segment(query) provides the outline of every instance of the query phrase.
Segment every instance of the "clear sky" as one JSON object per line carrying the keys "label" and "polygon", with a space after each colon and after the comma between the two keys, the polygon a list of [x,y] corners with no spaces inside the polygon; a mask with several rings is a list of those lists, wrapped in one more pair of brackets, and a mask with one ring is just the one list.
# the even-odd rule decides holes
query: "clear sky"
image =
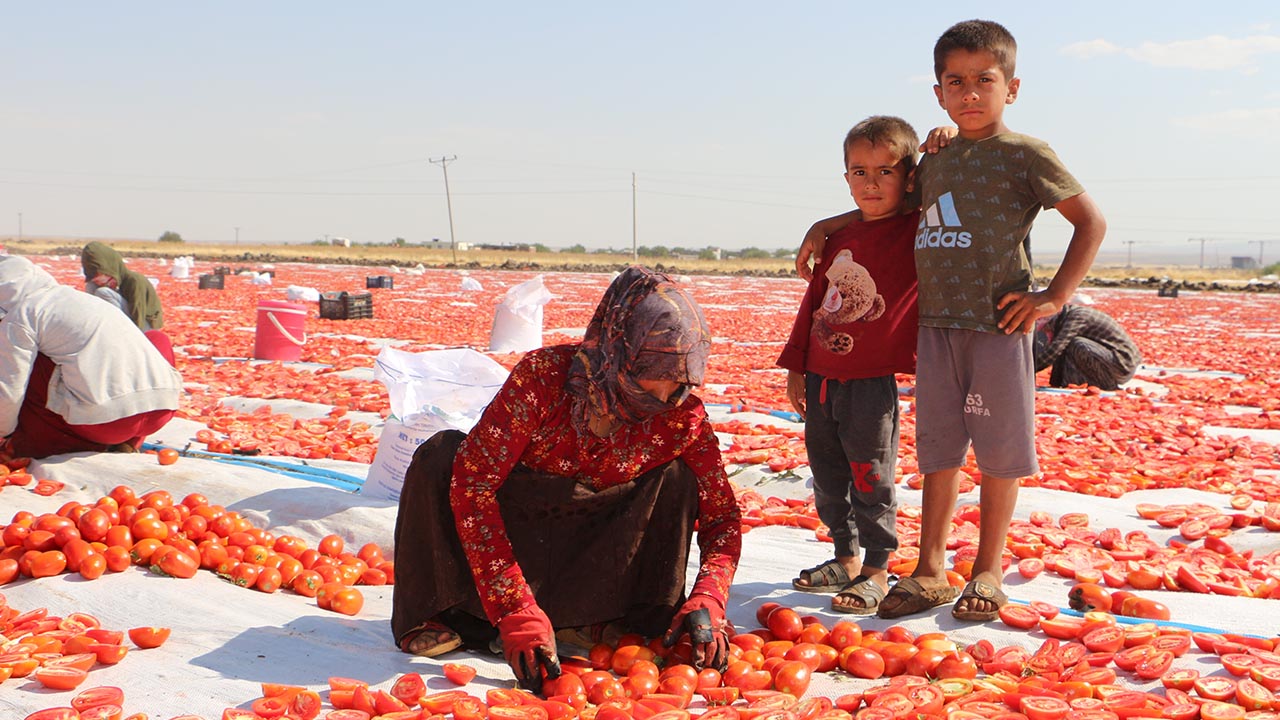
{"label": "clear sky", "polygon": [[[871,114],[900,114],[921,132],[948,121],[932,94],[931,45],[952,22],[979,16],[1004,23],[1019,41],[1020,97],[1004,116],[1011,129],[1046,139],[1101,205],[1110,225],[1103,258],[1137,261],[1157,253],[1197,263],[1203,237],[1207,266],[1262,252],[1268,264],[1280,254],[1280,43],[1280,4],[1269,2],[886,3],[836,2],[312,2],[6,2],[0,9],[0,94],[6,106],[0,113],[0,236],[26,235],[155,238],[170,229],[195,242],[248,242],[307,242],[329,235],[365,242],[450,240],[443,172],[429,159],[456,156],[448,168],[457,241],[476,243],[524,242],[629,249],[632,242],[632,172],[637,178],[638,243],[646,246],[795,248],[811,221],[850,208],[839,145],[849,126]],[[1049,212],[1032,233],[1038,261],[1060,258],[1070,227]]]}

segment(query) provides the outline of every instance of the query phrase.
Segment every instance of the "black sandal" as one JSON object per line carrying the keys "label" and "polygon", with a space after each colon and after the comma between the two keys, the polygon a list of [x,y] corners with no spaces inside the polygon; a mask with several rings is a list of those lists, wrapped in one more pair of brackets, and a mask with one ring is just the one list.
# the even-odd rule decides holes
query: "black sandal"
{"label": "black sandal", "polygon": [[837,560],[832,559],[812,568],[802,570],[798,578],[793,579],[792,584],[794,589],[804,592],[817,593],[830,593],[837,592],[845,588],[852,580],[843,566]]}

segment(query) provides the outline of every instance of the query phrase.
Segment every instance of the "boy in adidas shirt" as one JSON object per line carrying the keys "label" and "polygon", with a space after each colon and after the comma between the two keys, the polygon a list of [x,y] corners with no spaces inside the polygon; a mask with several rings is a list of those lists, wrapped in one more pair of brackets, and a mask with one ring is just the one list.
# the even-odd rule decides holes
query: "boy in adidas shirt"
{"label": "boy in adidas shirt", "polygon": [[[959,129],[959,136],[920,166],[915,179],[922,190],[922,217],[915,239],[915,262],[920,286],[917,391],[917,452],[920,471],[925,474],[919,563],[912,576],[899,581],[880,605],[880,617],[896,617],[926,610],[955,596],[945,580],[945,546],[957,497],[960,471],[971,442],[981,472],[979,544],[970,579],[951,611],[958,620],[992,621],[1007,599],[1002,590],[1001,556],[1018,493],[1018,479],[1039,472],[1034,443],[1034,382],[1032,336],[1036,319],[1056,312],[1067,302],[1088,270],[1105,233],[1105,221],[1096,205],[1043,141],[1011,132],[1003,123],[1004,108],[1015,102],[1021,81],[1015,75],[1016,43],[1010,32],[995,22],[975,20],[954,24],[934,44],[935,96]],[[1075,229],[1058,272],[1046,288],[1033,293],[1031,269],[1022,242],[1040,208],[1057,210]],[[803,246],[798,264],[810,254]]]}
{"label": "boy in adidas shirt", "polygon": [[920,218],[916,203],[905,203],[908,179],[915,166],[917,135],[910,125],[897,117],[874,116],[855,125],[844,139],[845,178],[861,216],[833,234],[827,246],[829,263],[818,262],[778,365],[788,369],[787,396],[805,421],[806,444],[819,517],[830,529],[836,557],[800,573],[792,587],[805,592],[837,592],[831,603],[834,611],[863,615],[874,615],[888,588],[887,566],[890,553],[898,548],[894,478],[899,436],[899,401],[895,373],[914,373],[917,324],[917,283],[913,260],[913,238]]}

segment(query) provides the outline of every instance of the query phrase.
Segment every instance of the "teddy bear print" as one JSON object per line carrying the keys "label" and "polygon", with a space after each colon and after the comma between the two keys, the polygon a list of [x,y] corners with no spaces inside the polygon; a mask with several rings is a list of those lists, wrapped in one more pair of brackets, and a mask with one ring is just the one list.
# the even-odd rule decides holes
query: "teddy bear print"
{"label": "teddy bear print", "polygon": [[849,354],[855,345],[853,336],[835,328],[853,322],[870,322],[882,316],[885,310],[884,297],[876,292],[876,285],[867,269],[853,260],[851,250],[845,249],[838,253],[826,271],[829,287],[821,305],[814,315],[814,336],[821,346],[833,354]]}

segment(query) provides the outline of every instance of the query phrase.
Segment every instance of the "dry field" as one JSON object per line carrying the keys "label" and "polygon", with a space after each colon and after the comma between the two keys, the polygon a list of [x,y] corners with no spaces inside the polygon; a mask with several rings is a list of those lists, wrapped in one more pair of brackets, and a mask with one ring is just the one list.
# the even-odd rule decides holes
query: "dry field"
{"label": "dry field", "polygon": [[[598,271],[618,269],[632,262],[630,254],[501,251],[493,250],[464,250],[455,254],[448,248],[403,247],[360,245],[348,248],[318,245],[243,245],[183,243],[179,244],[108,238],[26,238],[20,242],[10,237],[3,241],[10,252],[27,255],[44,254],[77,254],[85,243],[95,239],[109,244],[127,257],[173,257],[192,254],[198,260],[235,262],[310,261],[359,265],[384,265],[469,268],[541,270],[587,270]],[[1087,282],[1133,285],[1153,283],[1167,278],[1176,283],[1218,283],[1226,287],[1241,285],[1258,276],[1258,271],[1171,265],[1148,266],[1095,265]],[[641,258],[642,263],[662,267],[670,272],[697,274],[746,274],[784,276],[793,273],[793,260],[786,258],[704,260],[667,258]],[[1036,274],[1045,279],[1052,276],[1055,266],[1036,265]]]}

